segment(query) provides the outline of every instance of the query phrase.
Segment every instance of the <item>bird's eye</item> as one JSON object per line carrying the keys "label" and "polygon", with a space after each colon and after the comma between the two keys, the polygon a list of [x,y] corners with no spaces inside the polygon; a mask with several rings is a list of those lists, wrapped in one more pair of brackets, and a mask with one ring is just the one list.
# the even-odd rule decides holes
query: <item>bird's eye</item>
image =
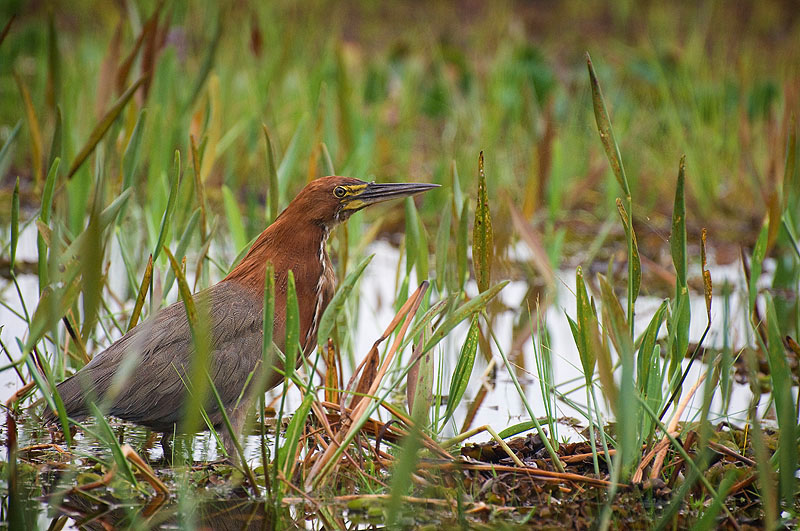
{"label": "bird's eye", "polygon": [[337,198],[343,198],[346,194],[346,190],[345,188],[341,186],[336,186],[333,192],[334,194]]}

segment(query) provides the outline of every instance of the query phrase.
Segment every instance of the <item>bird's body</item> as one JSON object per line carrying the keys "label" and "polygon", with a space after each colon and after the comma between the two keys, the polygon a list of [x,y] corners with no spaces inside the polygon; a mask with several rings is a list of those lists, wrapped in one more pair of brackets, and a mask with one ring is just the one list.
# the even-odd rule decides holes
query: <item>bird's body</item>
{"label": "bird's body", "polygon": [[[210,375],[235,429],[240,432],[249,405],[257,390],[244,389],[246,382],[259,382],[262,356],[264,284],[267,262],[274,266],[276,291],[273,340],[281,350],[285,350],[285,314],[288,271],[293,272],[298,300],[300,323],[300,343],[306,355],[314,349],[320,317],[335,291],[335,274],[325,247],[330,230],[354,212],[371,204],[424,191],[434,186],[418,184],[381,185],[344,177],[325,177],[309,183],[281,214],[257,239],[243,260],[220,282],[194,295],[195,306],[210,317]],[[134,328],[93,359],[76,374],[56,386],[69,416],[80,420],[90,414],[90,400],[107,406],[109,414],[168,434],[181,427],[184,402],[194,348],[192,334],[183,303],[177,301]],[[205,406],[211,422],[216,427],[223,428],[223,419],[216,402],[212,400]],[[280,382],[280,374],[268,368],[267,389]],[[223,429],[223,439],[230,455],[232,449],[230,433]],[[129,362],[131,368],[123,382],[118,376]],[[47,412],[47,420],[55,420],[54,412]]]}

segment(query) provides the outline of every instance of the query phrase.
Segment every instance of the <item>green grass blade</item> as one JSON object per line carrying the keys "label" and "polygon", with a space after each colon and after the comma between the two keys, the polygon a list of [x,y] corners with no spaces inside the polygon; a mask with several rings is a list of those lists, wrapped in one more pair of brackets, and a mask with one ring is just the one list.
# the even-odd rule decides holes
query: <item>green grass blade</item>
{"label": "green grass blade", "polygon": [[11,131],[6,141],[0,150],[0,170],[3,170],[10,149],[14,142],[21,128],[22,124],[22,120],[19,120]]}
{"label": "green grass blade", "polygon": [[449,315],[444,320],[435,330],[424,346],[422,353],[427,352],[437,344],[456,326],[465,319],[472,315],[482,311],[491,299],[495,296],[510,282],[507,280],[496,284],[468,302],[464,304]]}
{"label": "green grass blade", "polygon": [[638,247],[637,239],[630,220],[621,200],[618,197],[616,201],[617,208],[625,230],[626,237],[632,244],[632,256],[630,257],[632,264],[629,270],[632,274],[632,278],[628,281],[633,283],[631,291],[633,302],[635,302],[639,295],[642,277],[642,273],[640,257]]}
{"label": "green grass blade", "polygon": [[491,281],[491,271],[494,252],[492,225],[484,167],[483,153],[481,150],[478,164],[479,172],[477,202],[473,232],[473,261],[479,292],[483,292],[488,289]]}
{"label": "green grass blade", "polygon": [[320,347],[324,347],[333,330],[337,319],[357,282],[375,255],[369,255],[363,259],[353,271],[349,273],[347,277],[337,291],[325,310],[321,317],[317,336],[317,342]]}
{"label": "green grass blade", "polygon": [[670,243],[671,253],[677,277],[676,282],[678,286],[685,286],[687,282],[687,247],[686,224],[685,191],[685,156],[682,155],[679,166],[679,170],[676,187],[672,220],[672,230],[670,238]]}
{"label": "green grass blade", "polygon": [[597,360],[597,353],[595,348],[599,343],[599,336],[596,340],[592,337],[598,335],[597,320],[592,307],[586,288],[582,273],[582,267],[577,267],[576,272],[576,297],[577,321],[573,322],[570,318],[570,323],[576,343],[584,373],[584,377],[589,385],[592,380]]}
{"label": "green grass blade", "polygon": [[[50,166],[43,191],[39,219],[45,225],[49,227],[53,204],[53,197],[58,170],[60,163],[60,159],[56,158]],[[37,233],[38,273],[39,279],[40,293],[49,283],[49,272],[47,262],[48,247],[41,233]]]}
{"label": "green grass blade", "polygon": [[798,423],[792,391],[792,380],[774,303],[771,297],[767,297],[767,329],[768,345],[767,352],[774,399],[779,429],[778,436],[779,488],[785,509],[791,511],[796,500],[795,496],[798,485],[797,475],[798,450],[796,438],[798,434]]}
{"label": "green grass blade", "polygon": [[280,190],[279,186],[278,175],[276,168],[274,150],[267,125],[262,124],[266,147],[268,176],[268,188],[267,192],[268,198],[267,204],[268,208],[267,215],[267,223],[273,223],[278,214]]}
{"label": "green grass blade", "polygon": [[[188,248],[201,214],[201,208],[195,209],[186,225],[184,232],[176,247],[175,256],[180,257],[184,257]],[[163,291],[165,297],[170,290],[174,281],[174,274],[171,269],[167,273],[166,279],[163,286]]]}
{"label": "green grass blade", "polygon": [[[62,130],[63,126],[62,123],[62,114],[60,106],[56,106],[55,123],[51,143],[50,152],[48,156],[47,163],[49,168],[51,167],[56,159],[62,157],[62,137],[63,135]],[[0,157],[0,165],[2,164],[2,160]]]}
{"label": "green grass blade", "polygon": [[468,247],[468,221],[469,199],[464,198],[460,214],[456,248],[457,268],[457,277],[456,290],[463,290],[464,285],[468,278],[468,259],[467,255]]}
{"label": "green grass blade", "polygon": [[245,248],[247,239],[242,216],[233,193],[227,185],[223,185],[221,189],[222,193],[225,213],[234,247],[237,250]]}
{"label": "green grass blade", "polygon": [[296,464],[295,457],[311,406],[315,398],[314,393],[306,393],[302,402],[295,412],[286,429],[285,434],[285,441],[283,445],[280,449],[277,456],[277,465],[287,479],[291,478],[293,470]]}
{"label": "green grass blade", "polygon": [[94,150],[100,141],[119,115],[136,91],[143,83],[147,78],[147,76],[142,76],[136,81],[124,92],[107,113],[103,116],[90,135],[87,141],[73,161],[67,174],[67,181],[71,178]]}
{"label": "green grass blade", "polygon": [[589,73],[594,113],[598,130],[605,152],[615,176],[626,197],[630,198],[631,192],[625,172],[617,142],[616,142],[602,91],[594,70],[591,59],[587,52],[587,65]]}
{"label": "green grass blade", "polygon": [[765,220],[760,232],[753,250],[750,267],[750,275],[748,289],[748,307],[749,315],[753,315],[755,308],[758,292],[758,281],[760,280],[764,260],[766,253],[768,241],[768,221]]}
{"label": "green grass blade", "polygon": [[296,291],[294,275],[290,269],[287,278],[286,310],[285,333],[286,331],[285,347],[285,354],[286,360],[285,371],[288,379],[290,379],[296,367],[300,336],[300,325],[298,301]]}
{"label": "green grass blade", "polygon": [[17,248],[19,237],[19,210],[20,206],[19,199],[19,177],[17,177],[12,194],[11,207],[11,224],[10,245],[9,254],[10,252],[9,269],[13,274]]}
{"label": "green grass blade", "polygon": [[453,414],[460,403],[470,379],[474,365],[477,350],[479,335],[479,327],[477,317],[473,317],[468,333],[459,355],[452,377],[450,385],[448,401],[445,413],[440,425],[445,425]]}
{"label": "green grass blade", "polygon": [[153,255],[150,254],[138,292],[128,326],[128,331],[135,327],[138,322],[148,289],[152,278],[153,268]]}
{"label": "green grass blade", "polygon": [[142,109],[139,114],[129,141],[124,151],[122,163],[122,189],[124,190],[133,185],[135,173],[139,163],[140,158],[141,146],[147,113],[147,109]]}
{"label": "green grass blade", "polygon": [[452,216],[451,209],[445,207],[439,220],[439,226],[436,238],[436,255],[435,262],[436,284],[439,293],[444,293],[446,286],[447,265],[452,255],[450,242],[451,240],[451,224]]}
{"label": "green grass blade", "polygon": [[93,401],[89,403],[90,408],[98,426],[99,430],[98,434],[111,451],[114,461],[118,468],[122,473],[125,479],[135,487],[137,487],[138,483],[132,470],[127,460],[124,455],[121,447],[106,418],[106,416],[97,406]]}
{"label": "green grass blade", "polygon": [[158,238],[153,254],[154,263],[157,260],[166,240],[169,229],[178,192],[179,185],[181,178],[181,162],[180,151],[176,150],[174,156],[172,178],[170,182],[170,192],[168,198],[167,205],[162,217]]}

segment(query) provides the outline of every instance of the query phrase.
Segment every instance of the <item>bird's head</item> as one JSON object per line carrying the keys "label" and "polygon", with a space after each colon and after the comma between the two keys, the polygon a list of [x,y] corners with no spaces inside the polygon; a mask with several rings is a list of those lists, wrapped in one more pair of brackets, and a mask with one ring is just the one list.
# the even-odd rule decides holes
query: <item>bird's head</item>
{"label": "bird's head", "polygon": [[286,213],[291,212],[295,215],[301,215],[310,220],[329,229],[345,220],[354,213],[368,206],[389,200],[418,194],[439,186],[435,184],[415,183],[385,183],[365,182],[355,178],[336,176],[330,176],[317,179],[309,183],[295,198],[286,209]]}

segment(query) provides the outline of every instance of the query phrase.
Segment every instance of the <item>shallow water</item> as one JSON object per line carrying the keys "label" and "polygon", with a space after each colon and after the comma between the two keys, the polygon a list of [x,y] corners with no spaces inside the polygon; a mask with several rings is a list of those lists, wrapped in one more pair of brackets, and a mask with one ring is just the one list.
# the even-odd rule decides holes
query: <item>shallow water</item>
{"label": "shallow water", "polygon": [[[368,251],[376,255],[359,283],[360,297],[357,326],[352,330],[355,362],[365,355],[394,315],[393,302],[397,264],[401,258],[396,249],[384,242],[375,242]],[[574,271],[558,271],[555,302],[546,309],[544,317],[551,339],[555,385],[578,405],[586,403],[580,361],[565,314],[575,317]],[[441,434],[446,437],[454,434],[461,426],[469,405],[483,384],[488,392],[471,426],[491,425],[497,431],[530,418],[494,347],[497,369],[494,379],[485,376],[486,362],[478,355],[469,388],[455,415],[455,422],[445,428]],[[739,266],[710,266],[715,286],[721,286],[726,280],[736,287],[731,303],[731,339],[733,350],[745,344],[748,333],[742,314],[744,281]],[[535,413],[540,416],[546,413],[536,375],[532,344],[529,339],[523,348],[522,364],[531,372],[519,371],[520,382]],[[711,420],[725,418],[734,423],[742,423],[751,398],[749,386],[734,383],[728,415],[721,413],[722,400],[718,392],[712,405]],[[0,307],[0,322],[3,326],[0,336],[15,357],[20,356],[15,339],[24,340],[26,324],[6,308]],[[158,441],[146,447],[147,430],[130,425],[114,424],[116,432],[135,448],[142,448],[149,460],[157,461],[163,457]],[[448,336],[435,351],[444,357],[445,374],[452,373],[467,327],[461,326]],[[643,296],[636,302],[636,333],[641,333],[662,301],[658,298]],[[209,461],[219,458],[212,436],[206,433],[194,438],[193,457],[194,461]],[[701,294],[692,298],[692,321],[690,342],[698,342],[705,326],[705,303]],[[704,345],[722,347],[722,298],[717,297],[712,308],[712,327]],[[527,289],[526,282],[513,281],[498,295],[509,308],[520,308]],[[21,425],[19,447],[48,442],[50,437],[39,427],[29,422]],[[510,349],[513,314],[507,312],[496,317],[494,329],[506,353]],[[28,312],[33,312],[38,298],[38,279],[29,275],[18,280]],[[23,233],[17,259],[35,261],[35,233],[29,225]],[[0,400],[5,401],[21,384],[15,372],[9,369],[0,373]],[[75,452],[109,459],[91,438],[79,435]],[[118,251],[112,248],[112,289],[121,291],[124,276]],[[584,427],[586,423],[581,411],[560,400],[556,404],[557,417],[577,418]],[[0,286],[0,294],[17,312],[22,310],[12,285],[4,281]],[[255,466],[260,463],[259,437],[249,436],[246,445],[246,453]],[[232,503],[236,513],[254,515],[255,520],[263,523],[264,515],[251,505]],[[698,362],[694,364],[684,386],[690,387],[707,367]],[[559,439],[578,439],[578,430],[562,423],[558,432]],[[685,420],[695,418],[702,398],[696,398],[684,415]],[[292,411],[298,402],[298,394],[290,393],[287,411]],[[48,525],[45,513],[46,503],[41,501],[41,524]],[[472,283],[467,287],[470,295],[478,294],[476,286]],[[489,434],[483,433],[473,437],[474,441],[486,440]],[[178,298],[174,286],[168,301]],[[169,516],[163,525],[175,525]],[[0,459],[6,460],[5,450],[2,446]],[[349,377],[349,368],[345,368],[345,382]],[[444,382],[442,389],[446,393],[449,382]],[[270,398],[278,396],[277,391],[271,391]],[[516,258],[524,258],[524,250]],[[4,426],[0,431],[5,439]],[[407,348],[405,359],[411,354]]]}

